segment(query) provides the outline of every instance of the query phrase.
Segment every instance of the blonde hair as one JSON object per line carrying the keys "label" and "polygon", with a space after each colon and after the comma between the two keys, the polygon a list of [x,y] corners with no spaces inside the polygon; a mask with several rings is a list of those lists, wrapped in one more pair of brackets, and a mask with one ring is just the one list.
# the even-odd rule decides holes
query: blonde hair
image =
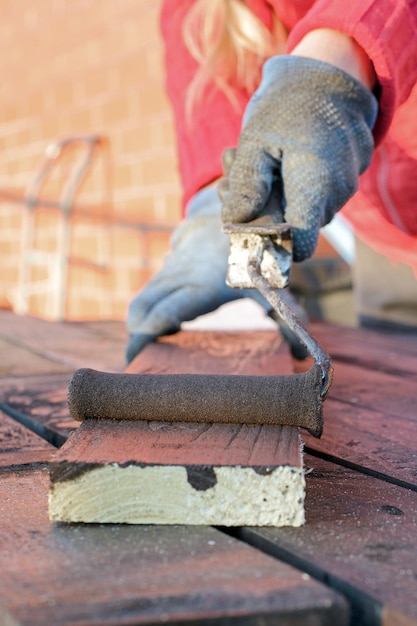
{"label": "blonde hair", "polygon": [[284,52],[287,33],[282,23],[275,16],[272,33],[247,6],[245,0],[196,0],[186,16],[183,26],[183,35],[185,44],[192,57],[197,61],[199,67],[188,89],[186,105],[188,116],[190,116],[194,105],[198,99],[202,97],[204,90],[211,81],[224,92],[232,103],[237,106],[236,90],[244,89],[250,96],[259,84],[262,66],[266,59],[273,55]]}

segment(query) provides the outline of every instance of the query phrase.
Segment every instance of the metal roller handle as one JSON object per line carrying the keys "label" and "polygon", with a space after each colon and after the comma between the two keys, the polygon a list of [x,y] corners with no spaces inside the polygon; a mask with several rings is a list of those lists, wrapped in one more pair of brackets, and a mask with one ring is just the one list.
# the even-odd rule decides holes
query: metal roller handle
{"label": "metal roller handle", "polygon": [[258,249],[256,253],[249,256],[247,270],[250,278],[254,286],[270,304],[306,348],[317,364],[321,367],[322,373],[322,385],[321,396],[324,401],[332,382],[333,374],[333,369],[330,356],[312,335],[304,324],[297,316],[280,295],[280,291],[272,288],[267,280],[262,276],[260,264],[262,257],[262,249]]}

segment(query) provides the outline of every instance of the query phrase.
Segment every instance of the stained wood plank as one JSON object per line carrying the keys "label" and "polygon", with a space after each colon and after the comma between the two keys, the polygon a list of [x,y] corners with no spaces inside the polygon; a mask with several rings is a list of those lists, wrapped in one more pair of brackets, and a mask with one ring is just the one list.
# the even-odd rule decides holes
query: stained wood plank
{"label": "stained wood plank", "polygon": [[417,457],[416,422],[407,417],[387,415],[380,411],[359,407],[342,401],[334,400],[329,396],[324,407],[324,433],[319,441],[305,432],[303,438],[307,450],[333,458],[358,469],[374,475],[379,475],[389,481],[417,490]]}
{"label": "stained wood plank", "polygon": [[324,431],[321,440],[314,439],[306,433],[304,439],[308,450],[324,454],[372,473],[384,475],[386,479],[417,489],[417,440],[415,436],[417,425],[416,394],[417,360],[417,340],[415,336],[403,335],[385,335],[362,329],[347,329],[342,332],[341,328],[315,326],[316,335],[332,354],[334,366],[334,381],[324,406]]}
{"label": "stained wood plank", "polygon": [[72,419],[69,414],[67,399],[68,387],[72,372],[58,374],[38,375],[15,377],[5,377],[0,380],[0,406],[3,411],[54,445],[58,447],[64,443],[68,436],[80,424]]}
{"label": "stained wood plank", "polygon": [[166,623],[173,624],[229,624],[256,625],[309,626],[314,623],[324,626],[348,626],[348,607],[341,596],[312,580],[309,576],[209,527],[182,527],[110,525],[80,525],[52,524],[47,520],[46,505],[48,478],[45,472],[5,473],[0,480],[0,501],[7,505],[0,507],[0,621],[18,626],[39,626],[44,624],[93,626]]}
{"label": "stained wood plank", "polygon": [[[369,498],[369,487],[363,488],[363,481],[367,481],[365,486],[375,480],[366,476],[362,476],[357,472],[351,472],[353,477],[349,487],[340,490],[340,485],[346,485],[345,480],[338,479],[332,470],[325,473],[324,469],[319,467],[319,459],[314,459],[308,462],[317,470],[311,475],[311,480],[321,480],[318,474],[323,473],[323,484],[317,485],[316,490],[312,491],[312,482],[308,482],[307,497],[308,524],[304,529],[286,529],[281,533],[287,543],[278,548],[275,543],[272,550],[268,541],[267,549],[296,563],[305,563],[305,567],[310,568],[311,572],[337,586],[341,584],[344,591],[352,600],[355,612],[352,623],[356,625],[364,624],[368,626],[382,623],[386,626],[402,626],[406,624],[415,623],[415,616],[409,618],[410,610],[405,616],[403,605],[406,606],[406,601],[392,599],[392,596],[384,596],[382,602],[369,585],[374,579],[378,594],[381,583],[381,571],[366,570],[364,563],[368,561],[378,568],[381,562],[384,568],[389,565],[396,593],[402,590],[396,588],[397,580],[401,586],[404,582],[403,576],[411,571],[411,578],[416,576],[415,571],[409,568],[408,553],[409,545],[405,543],[405,549],[401,548],[401,541],[396,545],[392,532],[399,522],[403,523],[404,516],[410,521],[410,511],[405,506],[401,499],[388,498],[382,497],[379,502],[373,497],[370,501],[370,509],[367,513],[361,508],[359,515],[356,505],[351,511],[352,504],[348,497],[352,493],[364,501],[364,507]],[[396,417],[392,426],[392,416],[379,413],[374,425],[369,426],[369,417],[378,412],[368,407],[361,407],[357,419],[355,434],[360,436],[348,439],[351,433],[350,423],[356,410],[355,403],[345,402],[341,399],[335,399],[334,403],[340,406],[340,412],[346,412],[346,407],[350,407],[350,415],[344,424],[340,417],[334,420],[332,414],[326,413],[332,401],[332,390],[329,397],[325,404],[325,438],[328,432],[329,427],[335,427],[333,433],[326,445],[329,453],[335,452],[341,460],[345,458],[360,462],[365,457],[367,442],[375,442],[375,448],[369,448],[372,452],[365,464],[369,467],[375,467],[382,464],[382,470],[392,474],[392,466],[396,465],[400,472],[408,471],[410,458],[402,455],[407,449],[404,445],[404,440],[409,432],[408,443],[411,447],[415,439],[413,427],[403,435],[401,433],[407,426],[409,419]],[[335,352],[330,343],[326,343],[326,335],[323,336],[322,342],[336,358],[336,372],[340,361],[345,364],[357,364],[365,370],[369,368],[397,376],[405,376],[409,373],[413,375],[414,344],[407,339],[403,341],[395,340],[395,346],[382,343],[387,340],[383,337],[373,335],[372,350],[377,351],[369,356],[370,344],[365,342],[361,331],[360,341],[357,341],[358,335],[355,329],[348,342],[344,344],[345,330],[342,334],[339,329],[334,335]],[[93,598],[84,605],[83,614],[84,624],[93,619],[94,604],[97,604],[97,598],[105,603],[106,597],[104,592]],[[309,535],[304,535],[304,531],[309,529],[312,522],[315,526],[317,534],[321,529],[321,543],[315,543],[311,553],[306,549],[310,544]],[[372,522],[374,517],[380,521],[383,512],[387,520],[386,525],[380,523],[376,541],[369,537],[368,529]],[[34,474],[27,486],[26,493],[26,503],[33,496],[34,490],[33,485],[39,486],[38,474]],[[314,556],[315,549],[334,565],[335,561],[343,570],[343,577],[339,578],[340,571],[332,568],[325,562]],[[390,367],[379,366],[380,358],[388,348],[396,356],[390,357]],[[15,505],[9,494],[16,495],[16,490],[11,482],[6,488],[7,494],[1,501]],[[360,545],[356,543],[362,532],[369,539],[363,546],[371,545],[371,550],[360,552]],[[385,485],[380,481],[375,481],[375,485],[387,487],[395,491],[390,492],[382,491],[382,496],[399,493],[405,494],[405,490],[398,490],[392,485]],[[37,537],[37,531],[32,526],[31,530],[20,531],[20,537],[31,535]],[[349,554],[350,545],[349,534],[350,528],[355,536],[353,544],[354,548]],[[414,537],[415,518],[411,515],[411,525],[410,536]],[[409,360],[405,367],[398,353],[405,354]],[[317,504],[314,518],[310,519],[311,504]],[[296,549],[292,549],[294,536],[301,537],[300,542],[296,544]],[[359,574],[352,574],[346,566],[351,566],[359,570]],[[382,443],[374,438],[377,432],[383,433]],[[327,499],[329,485],[334,481],[335,487]],[[329,623],[334,624],[340,624],[338,617],[333,616]],[[8,572],[7,566],[0,568],[0,580],[4,576],[1,572]],[[334,551],[325,549],[330,538]],[[24,606],[21,615],[25,614],[28,620],[29,609]],[[83,527],[75,526],[73,537],[79,536],[78,529]],[[136,539],[138,530],[141,532],[148,527],[134,528]],[[410,548],[414,564],[416,562],[414,548]],[[405,563],[400,577],[396,568],[401,568],[401,563]],[[56,597],[53,592],[49,597],[52,603],[56,601]],[[346,507],[341,510],[337,508],[339,504],[346,502]],[[66,580],[68,590],[71,590],[71,578]],[[45,591],[37,588],[37,598]],[[312,443],[320,446],[322,442],[312,439]],[[70,528],[65,526],[52,526],[53,529]],[[3,614],[6,615],[11,604],[7,604]],[[107,571],[104,563],[100,563],[102,571]],[[384,549],[386,535],[390,541]],[[38,623],[48,623],[48,619],[41,619]],[[9,533],[1,533],[2,538],[7,538]],[[274,537],[282,532],[274,529]],[[155,617],[147,617],[147,623],[151,620],[155,621]],[[345,475],[349,471],[338,468]],[[97,623],[104,623],[99,616]],[[385,454],[389,454],[388,466]],[[103,530],[117,528],[121,527],[107,527]],[[29,620],[21,623],[36,623]],[[393,367],[397,358],[397,369]],[[66,612],[67,601],[63,603]],[[43,525],[49,523],[44,518]],[[46,492],[43,496],[45,506]],[[319,332],[314,333],[321,339]],[[145,600],[141,597],[142,607]],[[26,473],[20,472],[20,478]],[[380,489],[376,489],[374,493],[379,493]],[[387,535],[387,526],[391,527]],[[158,531],[167,530],[159,527]],[[194,527],[193,531],[202,530]],[[59,548],[63,549],[61,540]],[[29,561],[27,568],[31,571]],[[91,525],[88,529],[97,528]],[[309,559],[303,560],[306,554]],[[125,602],[125,613],[128,612]],[[351,339],[355,339],[356,343],[352,343]],[[390,602],[382,606],[384,601]],[[0,587],[0,598],[2,586],[1,582]],[[55,622],[53,616],[50,621]],[[45,517],[45,508],[42,513]],[[402,516],[397,509],[403,512]],[[138,561],[142,560],[139,554]],[[49,615],[53,612],[51,607]],[[110,539],[105,539],[108,544]],[[25,540],[22,545],[27,545]],[[105,612],[100,605],[100,610]],[[220,622],[220,616],[216,615]],[[11,477],[10,472],[6,474]]]}
{"label": "stained wood plank", "polygon": [[392,375],[384,372],[380,372],[355,364],[347,364],[334,360],[335,372],[331,392],[332,399],[337,399],[353,405],[359,409],[368,408],[378,411],[394,419],[398,416],[408,419],[417,424],[417,414],[415,402],[417,385],[415,381],[399,375]]}
{"label": "stained wood plank", "polygon": [[328,581],[334,588],[345,593],[352,603],[354,609],[352,623],[356,626],[373,626],[381,624],[382,615],[397,615],[398,621],[384,622],[393,626],[408,618],[410,624],[417,624],[417,595],[416,591],[417,569],[417,493],[335,465],[319,459],[306,456],[306,466],[314,469],[307,477],[306,525],[299,529],[241,529],[240,537],[276,556],[306,570],[320,579]]}
{"label": "stained wood plank", "polygon": [[51,520],[71,522],[91,522],[177,524],[208,524],[226,526],[251,525],[300,526],[304,521],[304,498],[305,486],[299,434],[296,428],[231,425],[171,424],[156,422],[122,422],[114,420],[86,420],[54,458],[50,471],[49,507]]}
{"label": "stained wood plank", "polygon": [[[304,479],[301,446],[298,429],[278,426],[243,426],[239,424],[170,424],[159,422],[128,422],[113,420],[86,420],[56,456],[51,467],[50,510],[51,518],[58,521],[210,524],[227,526],[244,524],[301,525],[304,520]],[[128,372],[179,373],[213,373],[276,374],[291,369],[291,360],[277,332],[262,331],[254,333],[225,333],[183,332],[147,347],[128,368]],[[94,492],[100,492],[99,498],[91,498]]]}
{"label": "stained wood plank", "polygon": [[312,324],[312,331],[320,342],[325,346],[336,362],[356,363],[371,370],[380,371],[405,377],[409,377],[416,381],[417,375],[417,334],[384,333],[370,329],[344,327],[327,323],[325,324]]}
{"label": "stained wood plank", "polygon": [[4,356],[0,365],[0,375],[9,377],[14,376],[24,376],[36,372],[45,374],[68,371],[70,368],[66,365],[49,358],[39,351],[28,350],[26,346],[17,343],[15,339],[0,336],[0,353]]}
{"label": "stained wood plank", "polygon": [[[225,430],[222,424],[192,424],[189,429],[187,424],[181,424],[178,429],[175,424],[158,422],[136,421],[117,422],[114,429],[115,420],[86,420],[85,425],[72,435],[62,452],[56,455],[56,459],[64,457],[75,462],[81,454],[85,463],[105,463],[111,460],[121,465],[131,460],[135,463],[157,464],[158,447],[162,447],[166,464],[181,465],[185,455],[191,466],[200,465],[203,458],[218,466],[235,466],[254,467],[258,472],[272,470],[275,462],[279,456],[283,464],[295,466],[300,460],[299,445],[293,445],[293,437],[300,444],[297,430],[286,426],[273,426],[267,427],[248,425],[235,425],[228,431],[229,437],[225,438]],[[122,444],[130,441],[128,448],[123,449]],[[162,445],[169,440],[171,445]]]}
{"label": "stained wood plank", "polygon": [[6,469],[19,469],[25,466],[40,463],[45,463],[50,460],[55,449],[54,447],[9,417],[0,410],[0,471]]}
{"label": "stained wood plank", "polygon": [[[29,316],[18,316],[9,311],[1,311],[0,339],[10,346],[20,347],[26,354],[26,361],[29,354],[36,355],[41,359],[46,359],[50,366],[55,363],[55,369],[41,371],[72,371],[80,367],[89,367],[111,371],[123,371],[125,360],[124,352],[127,339],[122,322],[114,322],[114,332],[110,332],[105,325],[97,325],[72,322],[50,322]],[[25,365],[25,361],[19,358],[12,369],[4,373],[16,375],[21,374],[23,369],[24,373],[32,373],[37,370],[33,368],[28,370]]]}
{"label": "stained wood plank", "polygon": [[[315,324],[312,331],[334,357],[335,371],[335,382],[324,405],[324,433],[321,440],[314,439],[304,432],[303,437],[309,449],[364,468],[368,471],[383,474],[401,483],[415,486],[417,455],[413,421],[416,415],[414,407],[414,384],[406,377],[417,370],[416,346],[413,337],[397,335],[391,336],[367,330]],[[13,394],[4,396],[12,408],[28,415],[34,421],[45,427],[46,436],[59,445],[77,424],[70,420],[66,405],[66,392],[67,378],[64,373],[61,391],[54,391],[54,381],[59,379],[59,373],[51,377],[51,398],[48,398],[48,379],[19,381],[19,388],[13,383]],[[259,366],[259,354],[254,357],[255,371],[270,373],[287,373],[292,369],[285,351],[277,359],[267,350]],[[237,334],[229,333],[227,341],[237,356],[232,366],[238,372],[248,366],[247,358],[240,363],[243,354],[250,355],[250,336],[240,349],[237,344],[246,333]],[[157,372],[173,371],[176,335],[158,343],[158,349],[162,355]],[[104,330],[89,332],[88,345],[92,351],[97,333],[110,334],[114,331],[118,340],[122,340],[123,328],[103,323]],[[219,345],[212,346],[213,334],[201,334],[202,348],[219,356],[226,348]],[[228,361],[220,357],[212,361],[211,373],[227,372]],[[144,353],[140,362],[144,372],[154,371],[147,361],[148,356]],[[177,364],[183,371],[192,371],[184,356]],[[189,344],[186,351],[191,365],[196,359]],[[58,392],[63,400],[60,406],[56,400]],[[408,363],[404,369],[404,360],[408,357]],[[385,374],[382,380],[378,368]],[[0,396],[4,390],[0,381]],[[39,322],[30,318],[26,322]],[[9,384],[6,377],[4,384]]]}
{"label": "stained wood plank", "polygon": [[171,336],[161,338],[158,342],[148,345],[134,360],[127,368],[125,372],[140,373],[183,373],[269,375],[291,374],[293,370],[293,365],[286,345],[277,331],[262,331],[232,332],[184,331]]}

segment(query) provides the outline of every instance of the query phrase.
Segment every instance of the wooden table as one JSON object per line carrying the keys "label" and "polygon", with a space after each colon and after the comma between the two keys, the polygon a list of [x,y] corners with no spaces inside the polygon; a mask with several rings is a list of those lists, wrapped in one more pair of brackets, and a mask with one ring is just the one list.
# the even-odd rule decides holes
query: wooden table
{"label": "wooden table", "polygon": [[47,518],[48,466],[56,448],[64,442],[76,424],[70,420],[66,405],[66,387],[74,369],[87,366],[109,371],[122,371],[125,339],[122,323],[50,323],[1,311],[0,316],[1,373],[0,472],[0,624],[170,624],[260,624],[352,626],[404,626],[417,623],[417,338],[329,326],[313,326],[314,333],[334,358],[335,379],[325,406],[325,429],[321,441],[304,434],[307,474],[306,525],[301,528],[236,528],[53,524]]}

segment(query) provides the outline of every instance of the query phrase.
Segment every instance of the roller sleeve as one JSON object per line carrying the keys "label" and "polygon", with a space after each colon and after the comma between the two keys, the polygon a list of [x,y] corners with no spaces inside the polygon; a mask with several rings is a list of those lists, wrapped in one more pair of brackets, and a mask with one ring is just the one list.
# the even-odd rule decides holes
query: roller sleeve
{"label": "roller sleeve", "polygon": [[145,420],[171,422],[225,423],[284,425],[304,427],[317,436],[321,435],[323,425],[321,392],[322,384],[322,371],[317,364],[304,373],[284,376],[199,375],[192,374],[154,375],[142,374],[108,373],[86,368],[77,370],[71,379],[68,390],[68,406],[72,418],[79,421],[88,419]]}

